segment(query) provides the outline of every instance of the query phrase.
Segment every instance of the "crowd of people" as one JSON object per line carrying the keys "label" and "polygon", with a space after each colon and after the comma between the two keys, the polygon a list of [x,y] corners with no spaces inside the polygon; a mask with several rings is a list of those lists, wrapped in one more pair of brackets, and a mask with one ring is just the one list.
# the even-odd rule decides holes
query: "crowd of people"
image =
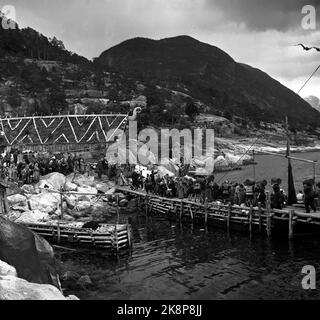
{"label": "crowd of people", "polygon": [[[43,156],[38,153],[22,153],[15,151],[0,157],[1,179],[5,181],[12,181],[24,184],[37,183],[41,176],[54,172],[59,172],[65,175],[75,172],[91,175],[96,173],[100,179],[104,175],[119,185],[129,184],[133,190],[141,189],[148,193],[165,197],[188,198],[194,201],[207,202],[219,201],[235,205],[256,206],[260,205],[265,208],[267,201],[267,180],[257,182],[247,179],[242,183],[225,181],[220,184],[215,179],[214,175],[189,175],[188,167],[181,163],[177,175],[161,175],[156,169],[151,171],[147,174],[143,174],[142,171],[136,170],[136,166],[128,164],[123,165],[109,164],[103,154],[96,164],[87,162],[83,156],[70,153],[49,155]],[[303,184],[303,189],[297,195],[297,203],[305,205],[306,212],[315,211],[319,205],[320,191],[320,183],[314,185],[314,181],[306,180]],[[288,201],[287,196],[282,188],[280,179],[271,179],[270,202],[272,208],[281,209],[285,207]]]}
{"label": "crowd of people", "polygon": [[75,170],[83,174],[90,171],[90,166],[81,155],[79,156],[70,153],[62,155],[61,154],[51,155],[46,154],[45,157],[39,153],[21,153],[17,151],[14,151],[1,156],[0,157],[1,179],[6,182],[10,181],[17,182],[24,184],[38,183],[40,177],[53,172],[58,172],[67,175],[75,171]]}
{"label": "crowd of people", "polygon": [[[270,202],[271,208],[278,209],[282,209],[287,206],[288,200],[288,196],[282,188],[280,179],[272,179],[271,184],[271,190],[267,190],[267,180],[256,182],[248,179],[242,183],[225,181],[219,184],[215,181],[214,175],[204,176],[172,176],[166,175],[162,177],[154,170],[145,177],[141,173],[134,171],[131,176],[133,190],[143,189],[145,192],[165,197],[184,198],[189,198],[190,200],[204,202],[220,201],[224,203],[230,203],[234,205],[257,206],[266,207],[267,201],[267,193],[270,192]],[[311,209],[315,211],[319,205],[320,191],[320,182],[315,187],[314,183],[309,180],[303,183],[303,191],[299,191],[297,198],[299,204],[304,204],[307,214]]]}

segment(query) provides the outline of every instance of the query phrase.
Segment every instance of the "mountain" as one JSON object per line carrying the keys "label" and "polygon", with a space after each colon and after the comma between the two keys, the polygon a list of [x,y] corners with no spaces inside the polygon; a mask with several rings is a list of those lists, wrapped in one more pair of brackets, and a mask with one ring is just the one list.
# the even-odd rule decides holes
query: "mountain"
{"label": "mountain", "polygon": [[305,97],[304,100],[310,104],[313,108],[320,112],[320,99],[318,97],[314,96],[308,96],[310,97]]}
{"label": "mountain", "polygon": [[[63,42],[55,37],[51,39],[31,28],[26,28],[20,29],[17,23],[15,29],[10,29],[0,28],[0,57],[11,56],[34,59],[39,59],[64,62],[79,64],[85,64],[90,62],[85,58],[65,49]],[[7,23],[2,21],[6,19],[0,12],[0,25]]]}
{"label": "mountain", "polygon": [[136,38],[125,41],[103,52],[94,62],[100,68],[107,71],[119,73],[127,77],[148,85],[181,93],[199,101],[209,107],[205,112],[213,112],[218,110],[257,122],[264,121],[275,122],[281,122],[287,114],[291,124],[295,126],[319,126],[320,114],[299,96],[262,71],[245,64],[238,63],[222,50],[214,46],[199,41],[188,36],[179,36],[160,40],[155,40],[144,38]]}

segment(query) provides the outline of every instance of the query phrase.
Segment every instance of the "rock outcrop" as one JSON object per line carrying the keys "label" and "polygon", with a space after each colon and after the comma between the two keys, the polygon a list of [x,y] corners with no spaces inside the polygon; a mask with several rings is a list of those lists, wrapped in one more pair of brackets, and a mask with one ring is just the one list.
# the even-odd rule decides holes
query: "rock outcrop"
{"label": "rock outcrop", "polygon": [[72,296],[64,297],[62,293],[55,287],[51,285],[45,284],[38,284],[29,282],[23,279],[17,277],[17,272],[15,268],[0,260],[0,300],[78,300],[78,297]]}
{"label": "rock outcrop", "polygon": [[19,223],[40,223],[53,221],[61,218],[61,198],[58,192],[62,188],[70,193],[64,195],[62,205],[64,213],[62,217],[63,222],[72,222],[96,211],[99,211],[99,217],[103,219],[108,215],[110,204],[104,199],[95,197],[98,194],[113,195],[116,191],[114,182],[96,182],[93,176],[81,175],[76,175],[72,174],[68,176],[58,173],[52,173],[42,177],[40,182],[35,186],[24,186],[19,190],[19,194],[15,194],[8,197],[8,201],[10,210],[6,217],[11,221]]}

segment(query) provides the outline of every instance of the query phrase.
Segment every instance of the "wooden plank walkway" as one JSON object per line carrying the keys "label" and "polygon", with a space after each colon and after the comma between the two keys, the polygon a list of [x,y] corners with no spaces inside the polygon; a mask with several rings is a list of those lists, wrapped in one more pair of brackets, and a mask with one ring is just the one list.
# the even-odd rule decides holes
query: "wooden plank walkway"
{"label": "wooden plank walkway", "polygon": [[271,209],[270,204],[270,200],[267,204],[266,208],[259,207],[248,207],[232,206],[231,204],[205,203],[194,202],[187,199],[182,199],[161,197],[143,192],[138,191],[134,191],[125,187],[120,187],[116,190],[125,194],[129,194],[133,196],[137,199],[138,206],[144,206],[146,214],[159,215],[182,222],[218,225],[223,225],[228,229],[238,227],[248,230],[250,234],[254,232],[266,233],[270,237],[272,233],[286,235],[290,238],[294,237],[294,232],[301,227],[310,226],[313,233],[315,228],[319,227],[319,236],[320,234],[320,213],[311,213],[307,214],[296,208],[291,207],[284,210]]}

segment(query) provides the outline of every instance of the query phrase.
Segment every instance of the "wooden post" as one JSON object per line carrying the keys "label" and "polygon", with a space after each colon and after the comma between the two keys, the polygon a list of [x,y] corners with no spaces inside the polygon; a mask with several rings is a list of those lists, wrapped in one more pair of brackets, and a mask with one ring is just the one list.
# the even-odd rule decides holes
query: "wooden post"
{"label": "wooden post", "polygon": [[208,202],[206,199],[205,206],[205,223],[207,226],[208,220]]}
{"label": "wooden post", "polygon": [[64,214],[63,210],[64,212],[63,207],[63,191],[61,186],[60,195],[61,209],[61,219],[63,216],[63,212]]}
{"label": "wooden post", "polygon": [[60,221],[63,216],[63,191],[61,186],[60,193],[60,207],[61,213],[58,219],[57,228],[57,241],[58,245],[60,244],[61,240],[61,234],[60,225]]}
{"label": "wooden post", "polygon": [[190,215],[192,222],[193,224],[194,216],[192,210],[191,204],[189,205]]}
{"label": "wooden post", "polygon": [[148,215],[148,207],[149,197],[150,196],[146,195],[145,200],[145,211],[147,217]]}
{"label": "wooden post", "polygon": [[130,226],[128,222],[128,219],[127,221],[127,229],[128,243],[128,247],[131,248],[132,248],[132,243],[131,234],[131,230]]}
{"label": "wooden post", "polygon": [[258,207],[259,223],[259,231],[261,234],[262,230],[262,211],[261,202],[258,203]]}
{"label": "wooden post", "polygon": [[181,201],[180,212],[180,223],[182,220],[183,212],[184,208],[184,204],[182,199]]}
{"label": "wooden post", "polygon": [[229,203],[227,217],[227,228],[229,232],[230,227],[231,217],[231,213],[232,207],[231,203]]}
{"label": "wooden post", "polygon": [[288,232],[289,239],[292,239],[293,237],[293,224],[294,210],[290,210],[289,213],[289,234]]}
{"label": "wooden post", "polygon": [[115,230],[116,244],[116,249],[118,253],[119,251],[119,246],[118,237],[117,224],[115,226]]}
{"label": "wooden post", "polygon": [[253,210],[253,206],[251,203],[249,213],[249,227],[250,237],[252,233],[252,222]]}
{"label": "wooden post", "polygon": [[267,216],[266,227],[267,232],[267,236],[270,237],[271,235],[271,205],[270,194],[268,191],[267,196],[267,213],[266,211]]}

